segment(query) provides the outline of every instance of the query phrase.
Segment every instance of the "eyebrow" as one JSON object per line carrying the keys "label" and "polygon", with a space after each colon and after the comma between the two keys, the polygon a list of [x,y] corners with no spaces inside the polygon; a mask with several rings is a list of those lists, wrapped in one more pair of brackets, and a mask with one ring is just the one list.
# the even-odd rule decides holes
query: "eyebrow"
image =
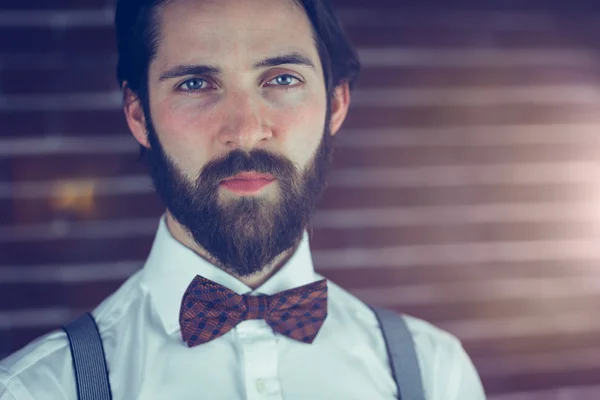
{"label": "eyebrow", "polygon": [[202,75],[215,76],[221,74],[221,69],[213,66],[203,65],[180,65],[175,67],[168,70],[159,76],[159,81],[191,75]]}
{"label": "eyebrow", "polygon": [[279,56],[268,58],[257,63],[253,65],[253,69],[258,69],[277,66],[285,64],[290,64],[307,66],[315,70],[317,70],[315,66],[309,58],[297,52],[292,52]]}
{"label": "eyebrow", "polygon": [[[166,71],[160,75],[159,80],[162,81],[174,78],[192,75],[200,75],[215,76],[220,75],[222,71],[219,67],[208,65],[180,65]],[[267,58],[254,64],[252,68],[255,70],[265,68],[274,67],[286,64],[300,65],[309,67],[316,71],[316,68],[312,61],[307,57],[297,52],[289,53],[274,57]]]}

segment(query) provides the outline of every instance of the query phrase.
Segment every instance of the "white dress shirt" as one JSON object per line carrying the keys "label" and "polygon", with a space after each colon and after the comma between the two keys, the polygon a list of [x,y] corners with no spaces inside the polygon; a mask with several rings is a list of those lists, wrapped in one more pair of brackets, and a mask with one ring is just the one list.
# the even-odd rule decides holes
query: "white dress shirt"
{"label": "white dress shirt", "polygon": [[[295,253],[277,273],[255,290],[206,261],[181,244],[170,234],[163,216],[148,260],[144,266],[93,311],[104,345],[114,400],[218,399],[279,400],[353,400],[397,399],[397,389],[391,373],[384,341],[375,316],[368,306],[332,282],[328,281],[328,316],[312,345],[302,343],[273,332],[263,319],[243,321],[226,334],[210,342],[190,348],[182,341],[178,317],[183,293],[196,275],[201,275],[240,294],[270,295],[324,278],[314,271],[307,233]],[[77,400],[76,389],[68,340],[64,331],[56,331],[39,338],[0,363],[0,400]],[[455,337],[419,319],[408,318],[409,329],[413,333],[427,400],[483,400],[485,396],[478,376],[466,352]]]}

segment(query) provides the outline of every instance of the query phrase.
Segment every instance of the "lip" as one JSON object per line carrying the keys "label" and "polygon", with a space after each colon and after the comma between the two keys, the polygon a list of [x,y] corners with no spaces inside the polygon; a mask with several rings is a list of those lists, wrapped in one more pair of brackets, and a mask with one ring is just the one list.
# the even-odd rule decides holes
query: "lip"
{"label": "lip", "polygon": [[266,174],[260,174],[252,172],[247,173],[241,173],[221,181],[220,186],[228,190],[237,194],[251,194],[256,193],[276,180],[272,175]]}
{"label": "lip", "polygon": [[275,180],[275,177],[269,174],[262,174],[254,172],[244,172],[225,179],[222,182],[233,180]]}

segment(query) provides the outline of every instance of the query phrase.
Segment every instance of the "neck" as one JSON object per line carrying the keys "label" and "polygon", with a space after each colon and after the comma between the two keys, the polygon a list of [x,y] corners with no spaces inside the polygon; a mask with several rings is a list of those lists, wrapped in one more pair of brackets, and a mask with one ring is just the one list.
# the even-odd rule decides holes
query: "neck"
{"label": "neck", "polygon": [[[298,247],[296,246],[291,249],[278,255],[270,264],[264,266],[262,270],[258,273],[250,276],[239,276],[229,271],[225,271],[254,290],[259,287],[277,272],[289,259]],[[220,263],[207,251],[202,246],[198,245],[186,229],[167,211],[166,216],[166,221],[168,229],[173,237],[182,244],[193,251],[199,256],[218,267]]]}

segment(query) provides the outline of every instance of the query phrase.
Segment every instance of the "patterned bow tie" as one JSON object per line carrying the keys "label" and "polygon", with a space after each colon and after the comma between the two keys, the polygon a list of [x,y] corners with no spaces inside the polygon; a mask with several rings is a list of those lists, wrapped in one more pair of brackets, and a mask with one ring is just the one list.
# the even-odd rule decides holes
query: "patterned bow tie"
{"label": "patterned bow tie", "polygon": [[240,295],[214,282],[200,276],[196,276],[187,289],[183,296],[179,319],[183,339],[191,347],[204,343],[223,335],[232,329],[240,322],[250,319],[263,319],[277,332],[296,340],[307,343],[312,343],[315,338],[327,315],[327,284],[326,279],[275,294],[270,296],[264,295],[253,296],[247,295]]}

